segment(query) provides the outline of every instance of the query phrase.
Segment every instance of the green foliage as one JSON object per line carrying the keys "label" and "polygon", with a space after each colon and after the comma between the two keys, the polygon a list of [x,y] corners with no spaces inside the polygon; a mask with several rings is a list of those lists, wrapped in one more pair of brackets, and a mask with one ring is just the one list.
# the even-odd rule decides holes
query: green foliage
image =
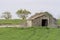
{"label": "green foliage", "polygon": [[6,19],[10,19],[12,15],[11,14],[10,12],[3,12],[2,18],[3,17]]}
{"label": "green foliage", "polygon": [[29,13],[31,12],[25,9],[23,10],[21,9],[16,12],[18,16],[22,18],[23,19],[27,19],[25,18],[29,15],[27,14],[31,14]]}
{"label": "green foliage", "polygon": [[25,9],[24,10],[22,9],[19,10],[15,13],[20,14],[29,14],[31,12]]}
{"label": "green foliage", "polygon": [[57,28],[51,28],[48,30],[45,28],[23,28],[25,29],[17,28],[0,28],[0,40],[60,40],[60,27],[59,29]]}

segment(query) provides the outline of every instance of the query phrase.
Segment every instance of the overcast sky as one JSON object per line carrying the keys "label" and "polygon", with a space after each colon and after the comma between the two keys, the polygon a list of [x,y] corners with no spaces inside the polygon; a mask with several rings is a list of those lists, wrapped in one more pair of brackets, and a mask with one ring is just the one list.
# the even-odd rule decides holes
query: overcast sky
{"label": "overcast sky", "polygon": [[0,14],[1,16],[2,12],[7,11],[11,12],[13,16],[13,18],[17,18],[16,14],[15,14],[18,9],[26,9],[30,11],[31,11],[32,15],[33,14],[37,12],[47,11],[52,14],[55,18],[59,18],[60,17],[59,13],[60,15],[60,0],[0,0]]}

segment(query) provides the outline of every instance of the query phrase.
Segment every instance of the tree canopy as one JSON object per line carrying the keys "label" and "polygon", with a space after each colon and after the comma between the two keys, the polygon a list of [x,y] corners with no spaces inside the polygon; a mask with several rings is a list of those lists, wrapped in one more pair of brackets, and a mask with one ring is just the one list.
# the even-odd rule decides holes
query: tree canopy
{"label": "tree canopy", "polygon": [[10,19],[12,15],[11,14],[10,12],[3,12],[2,15],[3,13],[2,17],[6,19]]}
{"label": "tree canopy", "polygon": [[27,19],[25,18],[29,15],[27,14],[31,14],[31,12],[25,9],[24,10],[22,9],[18,10],[16,11],[18,12],[16,12],[18,16],[22,18],[23,19]]}

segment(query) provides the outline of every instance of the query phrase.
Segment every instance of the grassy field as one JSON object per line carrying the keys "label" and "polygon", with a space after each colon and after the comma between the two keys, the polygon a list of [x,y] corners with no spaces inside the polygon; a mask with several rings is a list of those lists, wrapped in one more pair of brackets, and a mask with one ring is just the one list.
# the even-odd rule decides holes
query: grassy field
{"label": "grassy field", "polygon": [[27,29],[21,28],[0,28],[0,40],[60,40],[60,28],[52,28],[48,29],[44,28],[25,28]]}
{"label": "grassy field", "polygon": [[60,19],[58,19],[57,22],[60,26]]}
{"label": "grassy field", "polygon": [[19,24],[24,22],[24,20],[16,19],[6,20],[0,19],[0,24]]}

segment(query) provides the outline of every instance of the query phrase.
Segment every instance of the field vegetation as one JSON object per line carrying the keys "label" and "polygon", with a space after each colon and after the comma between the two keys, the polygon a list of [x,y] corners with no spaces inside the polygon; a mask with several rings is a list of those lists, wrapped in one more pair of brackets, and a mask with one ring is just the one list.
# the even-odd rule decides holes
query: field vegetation
{"label": "field vegetation", "polygon": [[3,19],[5,20],[1,19],[0,20],[0,24],[19,24],[25,22],[25,20],[15,19],[11,19],[7,20]]}
{"label": "field vegetation", "polygon": [[58,25],[60,25],[60,19],[58,19],[57,22]]}
{"label": "field vegetation", "polygon": [[50,29],[45,28],[41,28],[37,27],[35,28],[31,27],[33,28],[0,28],[0,40],[60,40],[60,28],[48,28]]}
{"label": "field vegetation", "polygon": [[[45,28],[40,27],[36,27],[26,28],[14,28],[16,27],[13,28],[9,27],[11,28],[4,27],[6,28],[0,28],[0,40],[60,40],[60,28],[49,28],[45,27]],[[23,20],[16,19],[10,20],[11,19],[7,20],[0,20],[0,24],[16,24],[23,23],[25,21]],[[60,24],[60,20],[58,20],[57,23]]]}

